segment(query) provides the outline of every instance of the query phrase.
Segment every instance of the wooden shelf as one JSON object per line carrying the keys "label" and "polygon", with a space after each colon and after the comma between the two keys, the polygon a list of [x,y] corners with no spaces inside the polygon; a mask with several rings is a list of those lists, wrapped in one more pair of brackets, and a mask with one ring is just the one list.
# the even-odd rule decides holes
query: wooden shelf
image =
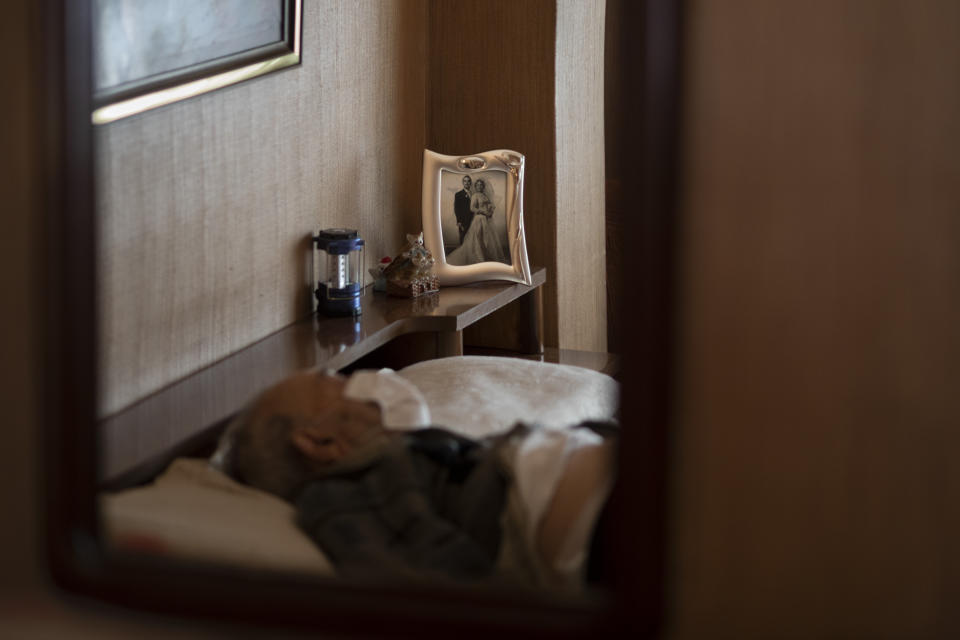
{"label": "wooden shelf", "polygon": [[[320,368],[342,370],[402,335],[419,334],[435,338],[436,350],[430,357],[463,353],[463,329],[521,298],[540,300],[538,288],[546,281],[546,268],[534,269],[531,286],[494,281],[441,289],[438,294],[412,299],[389,297],[368,287],[363,294],[363,314],[357,318],[329,318],[316,314],[275,333],[175,383],[102,420],[99,425],[100,481],[159,471],[171,457],[195,449],[210,438],[238,410],[258,392],[297,370]],[[528,336],[527,342],[540,342],[540,335]],[[536,322],[531,322],[532,331],[536,333]]]}

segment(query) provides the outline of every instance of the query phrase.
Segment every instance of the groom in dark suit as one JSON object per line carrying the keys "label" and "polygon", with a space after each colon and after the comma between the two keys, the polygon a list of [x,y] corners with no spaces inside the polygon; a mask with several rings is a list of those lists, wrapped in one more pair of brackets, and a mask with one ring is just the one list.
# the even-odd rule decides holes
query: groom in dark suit
{"label": "groom in dark suit", "polygon": [[454,210],[458,225],[460,245],[462,245],[466,234],[472,221],[474,214],[471,210],[470,206],[472,194],[472,180],[470,176],[465,175],[462,180],[463,189],[459,191],[455,194]]}

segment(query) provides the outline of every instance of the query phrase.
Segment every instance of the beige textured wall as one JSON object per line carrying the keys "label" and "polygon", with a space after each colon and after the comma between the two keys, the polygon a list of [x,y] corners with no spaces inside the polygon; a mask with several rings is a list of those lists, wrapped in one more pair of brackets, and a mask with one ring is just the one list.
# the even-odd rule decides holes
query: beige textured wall
{"label": "beige textured wall", "polygon": [[109,413],[302,317],[308,309],[307,234],[318,227],[357,226],[366,240],[368,264],[398,249],[405,232],[420,230],[420,180],[425,121],[426,3],[418,0],[312,1],[305,2],[302,66],[96,129],[100,238],[102,412]]}
{"label": "beige textured wall", "polygon": [[953,1],[829,0],[801,2],[688,2],[683,226],[681,408],[674,473],[673,635],[684,638],[811,638],[815,637],[944,638],[960,634],[960,477],[955,459],[960,445],[960,137],[960,5]]}
{"label": "beige textured wall", "polygon": [[555,86],[557,212],[556,216],[558,304],[558,346],[562,348],[605,352],[607,348],[605,220],[604,73],[604,51],[605,3],[600,1],[557,0]]}

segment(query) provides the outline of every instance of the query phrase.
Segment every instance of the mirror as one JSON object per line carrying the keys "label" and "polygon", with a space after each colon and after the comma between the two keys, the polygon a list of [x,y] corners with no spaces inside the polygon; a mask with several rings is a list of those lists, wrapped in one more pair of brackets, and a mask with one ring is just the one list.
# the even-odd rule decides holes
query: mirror
{"label": "mirror", "polygon": [[[663,458],[668,396],[669,279],[663,269],[671,263],[669,226],[635,234],[644,246],[662,244],[644,257],[656,268],[635,270],[646,312],[640,314],[642,328],[627,355],[657,345],[651,357],[626,360],[625,382],[638,390],[624,406],[625,420],[651,427],[624,435],[620,481],[610,501],[616,528],[608,528],[604,548],[625,552],[606,562],[618,565],[606,597],[592,600],[464,587],[439,589],[427,583],[408,586],[322,579],[297,573],[245,569],[162,556],[145,540],[141,549],[116,552],[105,547],[94,504],[101,487],[98,442],[103,417],[118,413],[165,384],[117,374],[111,350],[139,344],[134,371],[163,361],[163,347],[149,343],[152,335],[168,337],[169,320],[185,306],[210,304],[190,286],[192,260],[209,259],[210,284],[237,281],[237,277],[220,279],[218,270],[245,265],[254,276],[281,254],[287,274],[302,268],[296,251],[260,253],[252,240],[275,228],[278,216],[296,227],[301,221],[289,213],[306,203],[287,204],[283,189],[264,189],[236,167],[240,159],[223,154],[212,157],[169,142],[178,116],[191,113],[186,103],[130,119],[90,132],[89,3],[70,1],[49,5],[57,17],[54,40],[66,45],[58,75],[65,100],[56,102],[64,134],[59,150],[65,160],[50,226],[67,231],[55,250],[54,281],[72,283],[62,299],[51,302],[50,350],[58,356],[50,386],[58,400],[48,416],[50,436],[58,445],[48,447],[48,553],[54,575],[63,587],[114,601],[169,612],[263,621],[282,616],[287,624],[314,626],[321,618],[326,630],[386,628],[404,618],[442,630],[460,628],[577,630],[591,624],[650,626],[658,619],[660,537],[657,524],[662,513]],[[244,327],[264,321],[263,306],[296,315],[306,300],[277,302],[245,299],[255,282],[245,289],[212,286],[203,290],[220,301],[238,296],[252,315],[235,327],[229,315],[215,313],[198,326],[179,325],[175,339],[206,349],[206,341],[235,330],[234,340],[251,342],[262,337],[255,329],[247,336]],[[284,123],[243,120],[221,133],[231,115],[222,94],[213,94],[193,123],[215,150],[224,141],[251,153],[262,139],[285,131]],[[141,187],[144,180],[168,180],[151,169],[169,162],[178,165],[177,175],[164,184],[174,198],[160,208]],[[248,203],[252,209],[269,210],[269,225],[251,231],[229,221],[239,211],[221,206],[226,203]],[[116,324],[104,330],[96,321],[112,323],[125,312],[145,329],[142,334],[98,345],[97,337],[118,330]],[[145,288],[129,287],[125,270],[110,262],[119,256],[148,275]],[[317,354],[279,346],[286,366],[309,366]],[[201,188],[194,181],[214,172],[229,185],[229,197]],[[181,206],[198,196],[209,214],[199,226]],[[282,153],[254,162],[251,166],[279,180],[286,166],[268,168]],[[164,262],[168,238],[183,242],[182,262]],[[370,181],[354,181],[352,173],[333,189],[322,181],[311,197]],[[409,197],[402,170],[393,177],[398,198]],[[259,376],[255,348],[240,372]],[[419,120],[423,115],[398,108],[400,124]],[[400,216],[379,240],[382,244],[407,222]],[[208,398],[224,391],[215,377],[205,383]],[[165,423],[175,424],[183,405],[173,404]],[[214,419],[199,436],[206,437],[224,427]],[[355,176],[375,176],[370,167],[359,167]],[[125,145],[126,138],[142,139],[146,145]],[[436,618],[437,604],[443,605],[444,619]],[[330,172],[350,171],[330,163]],[[198,443],[179,440],[187,450]],[[326,136],[341,136],[331,125]],[[397,145],[420,152],[423,146]],[[667,14],[667,31],[676,27]],[[250,89],[251,101],[263,100]],[[126,180],[134,172],[142,181]]]}

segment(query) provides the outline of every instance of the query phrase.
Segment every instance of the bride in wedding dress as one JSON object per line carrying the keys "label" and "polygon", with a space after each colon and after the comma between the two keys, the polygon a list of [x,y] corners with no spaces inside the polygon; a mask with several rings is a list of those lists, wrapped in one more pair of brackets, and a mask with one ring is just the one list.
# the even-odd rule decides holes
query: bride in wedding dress
{"label": "bride in wedding dress", "polygon": [[446,257],[446,263],[453,265],[465,265],[489,261],[511,264],[508,250],[501,238],[497,237],[492,220],[495,209],[493,188],[481,177],[474,182],[474,192],[472,196],[470,206],[474,216],[461,245]]}

